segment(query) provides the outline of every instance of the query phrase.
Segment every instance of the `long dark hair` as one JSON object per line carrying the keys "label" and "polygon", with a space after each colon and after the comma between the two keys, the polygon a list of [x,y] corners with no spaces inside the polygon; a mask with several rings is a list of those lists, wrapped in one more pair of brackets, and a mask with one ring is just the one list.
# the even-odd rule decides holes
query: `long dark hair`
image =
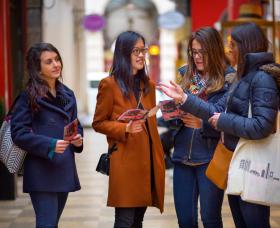
{"label": "long dark hair", "polygon": [[208,72],[209,76],[206,91],[206,93],[210,93],[218,90],[222,88],[224,84],[224,76],[226,65],[226,60],[222,38],[217,30],[211,27],[203,27],[193,33],[188,43],[188,65],[186,73],[184,77],[182,87],[185,89],[189,88],[190,84],[190,80],[197,71],[195,63],[193,58],[191,54],[192,44],[194,40],[197,40],[200,44],[205,53],[204,53],[203,57],[205,72]]}
{"label": "long dark hair", "polygon": [[233,28],[231,35],[232,39],[236,42],[239,53],[237,67],[237,75],[239,79],[244,75],[245,67],[245,62],[246,54],[250,53],[267,52],[269,47],[269,42],[266,36],[260,27],[258,26],[254,23],[244,23]]}
{"label": "long dark hair", "polygon": [[133,76],[132,74],[131,55],[134,46],[139,39],[141,39],[145,46],[145,41],[144,37],[137,33],[132,31],[127,31],[122,33],[117,37],[111,70],[110,71],[110,75],[114,77],[120,88],[125,98],[129,98],[130,94],[133,90],[134,77],[138,77],[144,84],[144,94],[148,93],[149,87],[149,79],[146,72],[146,65],[144,65],[144,69],[138,70],[137,75]]}
{"label": "long dark hair", "polygon": [[46,97],[46,95],[49,89],[48,83],[40,76],[41,66],[41,59],[40,59],[42,52],[46,51],[55,52],[58,56],[59,59],[61,63],[61,71],[63,67],[63,65],[60,53],[58,51],[52,44],[48,43],[42,43],[44,42],[40,43],[37,43],[31,46],[28,51],[26,56],[27,68],[28,80],[26,88],[29,98],[30,105],[32,110],[34,111],[38,111],[39,110],[39,106],[36,101],[38,97]]}

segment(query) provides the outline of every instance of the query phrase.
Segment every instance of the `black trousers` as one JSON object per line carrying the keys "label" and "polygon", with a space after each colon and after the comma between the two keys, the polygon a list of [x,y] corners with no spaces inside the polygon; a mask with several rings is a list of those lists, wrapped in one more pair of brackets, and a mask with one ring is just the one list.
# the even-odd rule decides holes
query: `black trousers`
{"label": "black trousers", "polygon": [[146,212],[147,207],[142,207],[122,208],[117,208],[119,207],[115,208],[115,221],[114,228],[142,228],[142,224],[145,212]]}

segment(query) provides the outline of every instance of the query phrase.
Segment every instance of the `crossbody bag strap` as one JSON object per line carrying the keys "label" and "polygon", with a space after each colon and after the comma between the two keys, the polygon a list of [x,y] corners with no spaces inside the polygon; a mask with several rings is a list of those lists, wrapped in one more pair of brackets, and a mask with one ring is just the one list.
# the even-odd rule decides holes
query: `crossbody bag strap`
{"label": "crossbody bag strap", "polygon": [[[227,113],[228,106],[230,101],[232,97],[232,95],[235,90],[240,82],[239,80],[238,82],[236,82],[233,84],[232,85],[229,90],[226,102],[225,113]],[[221,137],[221,142],[224,143],[224,133],[222,130],[221,134],[220,139]]]}
{"label": "crossbody bag strap", "polygon": [[111,155],[114,151],[118,150],[117,149],[116,145],[118,144],[114,143],[111,148],[108,149],[108,155]]}
{"label": "crossbody bag strap", "polygon": [[137,107],[137,110],[140,106],[143,93],[141,89],[140,93],[139,98],[137,105],[136,109]]}
{"label": "crossbody bag strap", "polygon": [[[108,149],[108,155],[110,155],[115,151],[117,150],[117,143],[113,143],[112,147]],[[139,108],[141,101],[143,93],[141,90],[139,98],[137,105],[137,108]]]}

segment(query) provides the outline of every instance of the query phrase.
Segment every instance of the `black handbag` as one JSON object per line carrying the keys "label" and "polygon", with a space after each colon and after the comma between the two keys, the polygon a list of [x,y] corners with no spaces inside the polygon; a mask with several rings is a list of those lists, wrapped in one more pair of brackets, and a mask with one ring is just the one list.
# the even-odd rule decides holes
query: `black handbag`
{"label": "black handbag", "polygon": [[108,152],[106,153],[101,154],[101,155],[98,162],[96,169],[96,171],[102,173],[100,174],[109,175],[110,165],[110,156],[113,152],[117,150],[116,143],[114,143],[112,147],[108,149]]}

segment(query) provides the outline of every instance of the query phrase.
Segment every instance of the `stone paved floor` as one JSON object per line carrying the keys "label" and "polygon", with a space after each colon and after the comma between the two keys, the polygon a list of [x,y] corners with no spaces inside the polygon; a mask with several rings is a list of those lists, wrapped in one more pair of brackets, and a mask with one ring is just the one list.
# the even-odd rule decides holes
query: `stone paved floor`
{"label": "stone paved floor", "polygon": [[[104,136],[93,132],[91,129],[85,129],[85,149],[82,154],[76,156],[79,175],[82,187],[82,190],[75,193],[71,193],[67,202],[66,207],[61,218],[59,228],[113,228],[114,212],[113,208],[106,207],[107,183],[108,178],[94,171],[100,154],[105,151],[107,146]],[[34,213],[28,195],[21,193],[21,178],[18,179],[19,197],[14,201],[0,201],[0,228],[30,228],[34,227]],[[173,228],[178,227],[174,208],[172,192],[172,171],[167,171],[166,180],[165,212],[161,215],[157,209],[149,208],[146,213],[144,223],[144,228]],[[225,228],[234,228],[228,204],[225,197],[223,208],[223,220]],[[280,208],[273,207],[271,211],[271,224],[272,228],[280,227]],[[200,222],[198,227],[203,227]]]}

